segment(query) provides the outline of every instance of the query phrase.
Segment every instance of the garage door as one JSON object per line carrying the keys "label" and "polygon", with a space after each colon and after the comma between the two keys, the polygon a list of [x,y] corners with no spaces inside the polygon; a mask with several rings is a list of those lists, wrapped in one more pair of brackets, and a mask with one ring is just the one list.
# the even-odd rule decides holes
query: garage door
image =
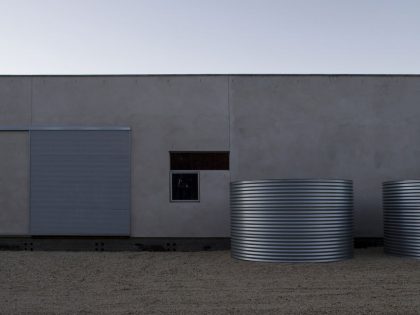
{"label": "garage door", "polygon": [[90,235],[94,236],[119,235],[129,235],[130,231],[130,130],[31,130],[30,135],[30,227],[32,235]]}

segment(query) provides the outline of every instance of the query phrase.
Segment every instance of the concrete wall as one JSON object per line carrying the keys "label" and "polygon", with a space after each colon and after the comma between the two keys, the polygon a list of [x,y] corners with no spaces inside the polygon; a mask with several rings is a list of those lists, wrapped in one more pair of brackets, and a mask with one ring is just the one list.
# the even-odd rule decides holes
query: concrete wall
{"label": "concrete wall", "polygon": [[[201,203],[170,203],[169,180],[169,151],[224,151],[229,150],[229,128],[227,94],[227,77],[168,76],[152,76],[150,77],[38,77],[33,79],[32,120],[34,125],[77,125],[82,126],[115,125],[132,126],[132,236],[141,237],[225,237],[230,235],[228,195],[229,172],[204,172],[201,176]],[[217,189],[208,186],[212,183],[218,183]]]}
{"label": "concrete wall", "polygon": [[[24,132],[20,132],[0,131],[0,235],[26,235],[29,231],[29,205],[28,201],[29,191],[29,184],[28,135]],[[31,122],[31,78],[27,77],[0,77],[0,126],[6,126],[29,125]]]}
{"label": "concrete wall", "polygon": [[386,179],[420,179],[420,77],[382,76],[236,76],[230,78],[231,138],[231,180],[273,178],[342,178],[354,180],[355,196],[355,235],[361,237],[377,237],[383,235],[381,194],[381,183]]}
{"label": "concrete wall", "polygon": [[[228,196],[228,185],[231,179],[328,177],[353,179],[355,185],[356,237],[382,236],[381,181],[391,179],[420,177],[420,169],[417,162],[420,151],[420,77],[413,76],[202,76],[68,76],[0,77],[0,123],[3,127],[16,125],[103,126],[131,126],[133,146],[132,201],[132,237],[226,237],[230,235]],[[231,171],[202,171],[201,176],[201,201],[197,203],[169,203],[169,151],[226,151],[231,151]],[[0,234],[13,218],[13,208],[0,203],[3,213]],[[27,222],[20,219],[16,233],[27,231]],[[1,155],[0,165],[4,165],[10,157]],[[4,195],[4,187],[0,185],[0,200]],[[17,186],[22,179],[11,178]]]}
{"label": "concrete wall", "polygon": [[0,77],[0,125],[8,126],[12,125],[27,125],[31,123],[31,98],[32,86],[31,88],[32,79],[28,77]]}
{"label": "concrete wall", "polygon": [[0,235],[27,235],[29,230],[29,153],[28,132],[0,132]]}

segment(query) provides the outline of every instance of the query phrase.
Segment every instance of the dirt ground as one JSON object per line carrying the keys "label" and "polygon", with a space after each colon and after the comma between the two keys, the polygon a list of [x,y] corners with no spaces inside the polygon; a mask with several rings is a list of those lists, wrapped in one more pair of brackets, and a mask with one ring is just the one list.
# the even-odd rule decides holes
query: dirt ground
{"label": "dirt ground", "polygon": [[382,248],[356,249],[354,259],[337,263],[317,264],[282,264],[246,262],[230,259],[230,251],[200,252],[125,252],[121,253],[97,252],[0,252],[0,314],[28,313],[45,314],[51,313],[148,314],[160,313],[181,314],[189,313],[200,314],[277,314],[281,313],[290,314],[420,314],[420,261],[384,255]]}

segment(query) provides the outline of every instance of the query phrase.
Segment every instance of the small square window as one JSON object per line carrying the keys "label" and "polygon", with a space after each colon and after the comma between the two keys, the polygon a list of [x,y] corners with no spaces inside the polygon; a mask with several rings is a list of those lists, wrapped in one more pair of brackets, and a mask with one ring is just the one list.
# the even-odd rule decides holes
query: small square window
{"label": "small square window", "polygon": [[171,201],[199,201],[199,172],[184,172],[171,172]]}

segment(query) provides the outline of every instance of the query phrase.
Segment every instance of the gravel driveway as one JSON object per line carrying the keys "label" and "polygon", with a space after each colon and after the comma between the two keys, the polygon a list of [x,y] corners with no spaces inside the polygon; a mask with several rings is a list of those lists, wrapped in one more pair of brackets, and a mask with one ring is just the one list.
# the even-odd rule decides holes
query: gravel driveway
{"label": "gravel driveway", "polygon": [[115,252],[0,252],[0,314],[27,313],[45,314],[50,313],[114,314],[139,313],[148,314],[159,313],[182,314],[188,313],[223,314],[229,313],[240,314],[264,313],[309,314],[324,313],[333,314],[420,314],[420,261],[383,255],[382,248],[356,249],[354,259],[337,263],[317,264],[280,264],[244,262],[231,259],[229,251],[200,252]]}

